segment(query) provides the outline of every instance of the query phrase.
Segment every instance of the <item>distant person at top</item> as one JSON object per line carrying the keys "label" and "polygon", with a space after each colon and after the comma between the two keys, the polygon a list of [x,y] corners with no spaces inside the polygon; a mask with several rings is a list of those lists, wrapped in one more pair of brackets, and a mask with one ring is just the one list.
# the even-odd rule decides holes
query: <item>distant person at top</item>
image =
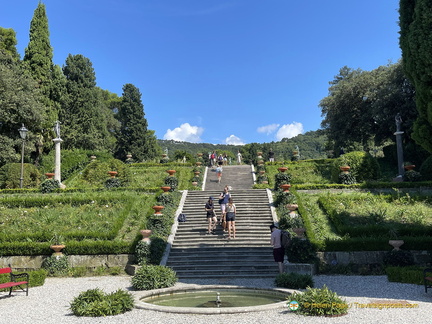
{"label": "distant person at top", "polygon": [[274,162],[274,158],[275,154],[272,150],[273,149],[270,149],[269,154],[269,162]]}
{"label": "distant person at top", "polygon": [[242,153],[241,155],[240,151],[238,151],[237,156],[237,163],[240,165],[242,162]]}

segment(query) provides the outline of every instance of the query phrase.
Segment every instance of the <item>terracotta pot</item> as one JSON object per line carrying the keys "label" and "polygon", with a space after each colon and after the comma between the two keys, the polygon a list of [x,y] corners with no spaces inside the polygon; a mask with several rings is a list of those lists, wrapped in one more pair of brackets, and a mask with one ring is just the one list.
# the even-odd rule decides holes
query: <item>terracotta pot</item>
{"label": "terracotta pot", "polygon": [[171,188],[170,186],[162,186],[161,188],[164,192],[168,192]]}
{"label": "terracotta pot", "polygon": [[293,151],[293,155],[298,155],[298,151]]}
{"label": "terracotta pot", "polygon": [[351,169],[350,168],[349,166],[341,166],[340,169],[343,173],[349,173],[347,172]]}
{"label": "terracotta pot", "polygon": [[389,240],[389,244],[395,248],[392,250],[400,250],[400,245],[401,247],[404,243],[404,241],[402,240]]}
{"label": "terracotta pot", "polygon": [[55,173],[45,173],[45,175],[46,175],[48,179],[52,179],[54,177]]}
{"label": "terracotta pot", "polygon": [[260,183],[264,184],[268,184],[268,181],[266,180],[264,180]]}
{"label": "terracotta pot", "polygon": [[407,171],[414,170],[415,166],[416,165],[405,165],[404,167]]}
{"label": "terracotta pot", "polygon": [[150,241],[150,238],[149,238],[152,232],[151,230],[145,229],[144,230],[140,230],[140,232],[143,237],[142,241]]}
{"label": "terracotta pot", "polygon": [[130,154],[128,154],[126,155],[127,159],[131,159],[132,157],[132,155]]}
{"label": "terracotta pot", "polygon": [[110,178],[115,178],[115,176],[119,173],[116,171],[108,171],[107,173],[112,177]]}
{"label": "terracotta pot", "polygon": [[282,173],[288,170],[288,168],[286,167],[282,167],[278,168],[278,171],[282,172]]}
{"label": "terracotta pot", "polygon": [[176,170],[166,170],[166,171],[171,177],[175,172],[176,174]]}
{"label": "terracotta pot", "polygon": [[164,206],[160,206],[157,205],[152,207],[154,210],[156,215],[157,214],[161,214],[161,210],[164,209]]}
{"label": "terracotta pot", "polygon": [[287,204],[286,207],[291,211],[295,211],[298,207],[298,205],[296,204]]}
{"label": "terracotta pot", "polygon": [[197,176],[202,172],[198,171],[196,171],[194,172],[195,176]]}
{"label": "terracotta pot", "polygon": [[60,251],[65,248],[65,245],[61,244],[53,244],[55,245],[51,245],[50,248],[54,251],[53,255],[61,255],[64,254]]}
{"label": "terracotta pot", "polygon": [[257,152],[257,154],[259,157],[262,156],[263,153],[261,152]]}
{"label": "terracotta pot", "polygon": [[198,158],[199,157],[202,157],[203,155],[203,153],[197,153]]}
{"label": "terracotta pot", "polygon": [[302,238],[304,237],[305,229],[306,228],[292,228],[293,231],[298,237]]}
{"label": "terracotta pot", "polygon": [[196,162],[196,166],[201,166],[202,163],[200,162]]}
{"label": "terracotta pot", "polygon": [[279,188],[282,188],[284,192],[288,192],[290,187],[292,186],[289,184],[283,184],[279,186],[281,187]]}
{"label": "terracotta pot", "polygon": [[96,159],[96,156],[93,155],[91,156],[90,157],[92,161]]}
{"label": "terracotta pot", "polygon": [[196,181],[192,182],[193,187],[194,186],[197,186],[198,184],[198,182],[194,182]]}

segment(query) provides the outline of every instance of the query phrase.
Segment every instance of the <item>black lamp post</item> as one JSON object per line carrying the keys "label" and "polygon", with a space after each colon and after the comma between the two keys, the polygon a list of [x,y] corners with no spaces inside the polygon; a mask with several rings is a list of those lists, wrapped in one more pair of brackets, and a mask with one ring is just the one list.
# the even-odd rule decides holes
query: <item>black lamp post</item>
{"label": "black lamp post", "polygon": [[28,130],[25,127],[23,123],[22,126],[19,130],[20,135],[22,139],[22,145],[21,164],[21,169],[20,184],[20,188],[23,188],[23,184],[24,166],[24,145]]}

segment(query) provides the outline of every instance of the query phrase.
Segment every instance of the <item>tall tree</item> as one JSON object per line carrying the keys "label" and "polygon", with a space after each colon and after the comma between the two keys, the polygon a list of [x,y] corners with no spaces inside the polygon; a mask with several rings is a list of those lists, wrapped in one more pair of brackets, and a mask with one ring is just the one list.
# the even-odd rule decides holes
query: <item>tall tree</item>
{"label": "tall tree", "polygon": [[52,148],[52,142],[53,134],[52,129],[56,120],[58,119],[58,114],[61,104],[61,97],[64,92],[64,77],[60,72],[60,67],[54,65],[53,60],[53,50],[50,43],[50,36],[48,22],[45,5],[41,2],[39,2],[33,16],[30,24],[29,41],[23,60],[24,65],[30,74],[37,83],[37,87],[40,88],[42,95],[41,99],[46,111],[46,117],[43,121],[43,127],[41,133],[37,134],[35,163],[37,164],[43,150],[48,150]]}
{"label": "tall tree", "polygon": [[96,76],[90,60],[82,55],[69,55],[66,60],[66,64],[63,68],[63,72],[66,78],[66,85],[67,97],[60,113],[60,120],[63,124],[64,130],[62,133],[65,148],[79,148],[93,150],[110,150],[111,137],[108,130],[106,117],[108,108],[105,104],[101,92],[96,86]]}
{"label": "tall tree", "polygon": [[152,159],[157,156],[158,146],[154,131],[148,130],[148,124],[145,118],[144,109],[141,99],[141,94],[138,88],[131,84],[125,84],[123,87],[122,99],[119,106],[117,117],[120,122],[120,131],[118,135],[118,144],[116,152],[117,158],[124,160],[128,153],[132,154],[134,159],[140,161]]}
{"label": "tall tree", "polygon": [[413,83],[416,90],[416,106],[419,114],[414,124],[412,135],[416,142],[429,152],[432,152],[432,59],[431,55],[432,49],[432,2],[429,0],[400,0],[400,5],[399,12],[400,38],[399,42],[402,50],[402,59],[405,72]]}

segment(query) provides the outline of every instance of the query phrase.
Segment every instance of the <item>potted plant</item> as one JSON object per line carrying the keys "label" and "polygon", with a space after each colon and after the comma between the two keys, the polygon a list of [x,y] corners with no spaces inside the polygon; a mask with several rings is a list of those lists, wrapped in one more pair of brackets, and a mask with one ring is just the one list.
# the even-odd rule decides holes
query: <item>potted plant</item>
{"label": "potted plant", "polygon": [[401,238],[400,240],[397,230],[398,229],[392,228],[389,231],[390,241],[389,239],[389,243],[392,247],[393,245],[393,250],[398,251],[396,250],[400,250],[400,245],[401,247],[404,243],[404,242]]}
{"label": "potted plant", "polygon": [[50,248],[54,251],[53,255],[59,256],[63,254],[62,253],[61,251],[66,247],[64,243],[63,238],[62,236],[58,234],[54,234],[53,238],[51,239],[51,243]]}

